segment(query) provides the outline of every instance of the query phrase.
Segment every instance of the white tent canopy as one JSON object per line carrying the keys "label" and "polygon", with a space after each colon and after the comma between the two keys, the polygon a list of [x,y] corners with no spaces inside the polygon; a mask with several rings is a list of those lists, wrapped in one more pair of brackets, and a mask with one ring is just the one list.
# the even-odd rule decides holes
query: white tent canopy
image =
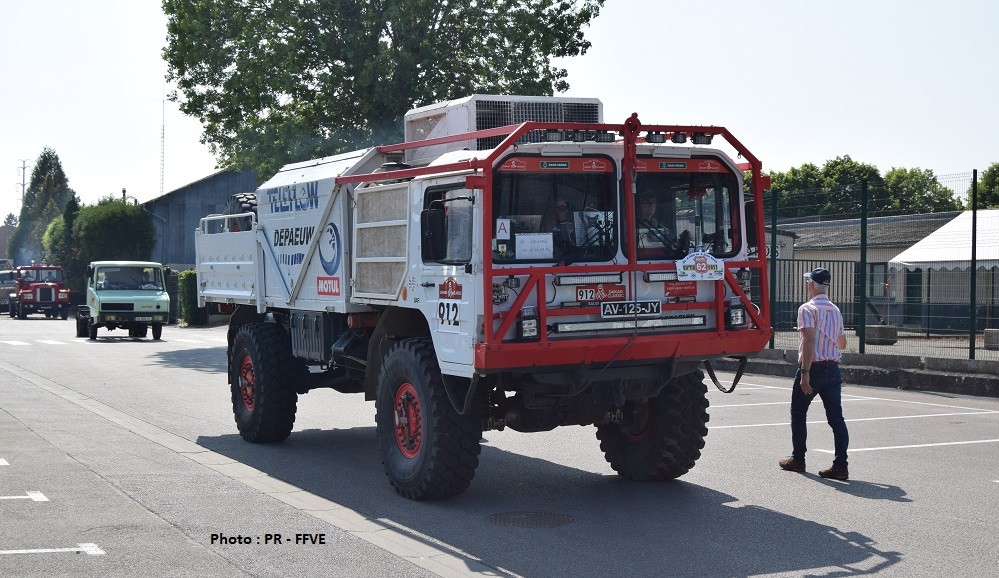
{"label": "white tent canopy", "polygon": [[[889,268],[898,271],[904,270],[927,269],[937,270],[948,269],[967,270],[971,265],[972,211],[965,211],[935,231],[896,256],[889,261]],[[999,209],[979,210],[977,214],[977,243],[976,257],[978,269],[989,269],[999,266]]]}

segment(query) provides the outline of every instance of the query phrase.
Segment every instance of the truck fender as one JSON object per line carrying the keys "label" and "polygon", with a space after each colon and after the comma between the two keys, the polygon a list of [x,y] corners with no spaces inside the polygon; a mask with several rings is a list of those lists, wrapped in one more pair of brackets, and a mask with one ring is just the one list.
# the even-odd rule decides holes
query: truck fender
{"label": "truck fender", "polygon": [[255,306],[241,305],[237,305],[230,317],[227,335],[227,371],[229,384],[239,383],[235,376],[235,372],[232,366],[232,355],[233,343],[237,333],[242,326],[246,324],[265,320],[266,315],[257,313]]}
{"label": "truck fender", "polygon": [[430,336],[429,325],[420,310],[395,307],[389,307],[382,312],[369,340],[367,356],[367,364],[364,382],[365,401],[376,400],[377,382],[383,360],[390,347],[398,340],[404,338]]}

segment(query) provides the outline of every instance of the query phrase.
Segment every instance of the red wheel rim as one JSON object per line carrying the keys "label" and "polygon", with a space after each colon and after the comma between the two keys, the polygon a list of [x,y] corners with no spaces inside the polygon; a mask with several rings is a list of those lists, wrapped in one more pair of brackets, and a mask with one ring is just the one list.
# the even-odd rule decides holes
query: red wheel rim
{"label": "red wheel rim", "polygon": [[621,425],[621,432],[624,438],[632,442],[638,442],[645,438],[648,433],[651,413],[648,402],[638,407],[634,412],[630,421]]}
{"label": "red wheel rim", "polygon": [[239,371],[239,383],[243,405],[247,411],[253,411],[255,402],[255,388],[254,390],[255,378],[252,359],[248,355],[243,358]]}
{"label": "red wheel rim", "polygon": [[422,410],[419,397],[415,388],[411,383],[406,382],[399,387],[395,396],[394,405],[394,427],[397,444],[401,453],[408,459],[413,459],[419,454],[422,438]]}

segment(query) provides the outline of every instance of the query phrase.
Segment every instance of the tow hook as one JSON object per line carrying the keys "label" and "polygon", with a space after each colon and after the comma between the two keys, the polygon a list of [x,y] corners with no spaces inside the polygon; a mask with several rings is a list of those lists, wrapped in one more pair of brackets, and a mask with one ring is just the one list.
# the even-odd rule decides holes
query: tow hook
{"label": "tow hook", "polygon": [[707,373],[717,389],[724,393],[730,393],[734,391],[744,372],[748,361],[747,357],[743,356],[732,356],[733,359],[739,359],[739,364],[732,385],[727,389],[722,386],[715,374],[709,360],[704,360],[704,366]]}

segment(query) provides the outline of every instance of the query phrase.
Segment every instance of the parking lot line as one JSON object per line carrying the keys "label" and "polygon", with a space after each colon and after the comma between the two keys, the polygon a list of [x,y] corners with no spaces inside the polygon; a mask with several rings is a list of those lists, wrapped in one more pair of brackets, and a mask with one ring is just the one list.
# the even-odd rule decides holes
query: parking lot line
{"label": "parking lot line", "polygon": [[9,466],[10,464],[5,459],[1,458],[0,459],[0,466]]}
{"label": "parking lot line", "polygon": [[[789,401],[782,401],[778,402],[765,402],[741,404],[729,404],[711,405],[708,409],[727,408],[731,408],[773,405],[781,405],[790,406]],[[842,402],[855,401],[867,401],[864,399],[843,399]]]}
{"label": "parking lot line", "polygon": [[[923,405],[955,409],[986,411],[979,408],[963,406],[936,403],[905,400],[860,395],[843,392],[842,397],[846,397],[876,401],[886,401],[919,405]],[[769,389],[790,390],[790,387],[753,384],[748,384],[763,389]]]}
{"label": "parking lot line", "polygon": [[[958,412],[934,414],[921,414],[902,416],[892,416],[845,419],[846,422],[878,421],[887,420],[910,419],[922,418],[943,417],[966,415],[980,415],[997,414],[999,411],[987,410],[979,410],[970,412]],[[781,426],[789,426],[791,422],[776,422],[774,423],[750,424],[719,426],[708,426],[708,430],[715,429],[732,429],[756,427]],[[825,420],[807,421],[808,424],[817,424],[826,423]]]}
{"label": "parking lot line", "polygon": [[36,340],[37,342],[45,344],[56,345],[64,345],[67,343],[66,342],[54,340],[50,340],[44,339],[46,340]]}
{"label": "parking lot line", "polygon": [[[943,442],[923,444],[918,444],[894,446],[890,446],[866,448],[849,448],[849,453],[871,451],[902,449],[918,448],[942,446],[961,445],[988,443],[998,443],[999,439],[990,439],[988,440],[977,440],[953,442]],[[821,449],[817,449],[813,451],[831,454],[835,454],[834,450]]]}
{"label": "parking lot line", "polygon": [[26,499],[30,499],[33,501],[50,501],[43,493],[36,491],[28,491],[25,495],[21,496],[0,496],[0,500]]}
{"label": "parking lot line", "polygon": [[84,553],[93,556],[103,555],[106,553],[95,544],[91,543],[81,543],[75,548],[61,548],[39,549],[7,550],[0,550],[0,555],[23,554],[67,553]]}
{"label": "parking lot line", "polygon": [[15,346],[25,346],[30,345],[29,343],[21,341],[5,340],[4,341],[0,341],[0,343],[2,343]]}

